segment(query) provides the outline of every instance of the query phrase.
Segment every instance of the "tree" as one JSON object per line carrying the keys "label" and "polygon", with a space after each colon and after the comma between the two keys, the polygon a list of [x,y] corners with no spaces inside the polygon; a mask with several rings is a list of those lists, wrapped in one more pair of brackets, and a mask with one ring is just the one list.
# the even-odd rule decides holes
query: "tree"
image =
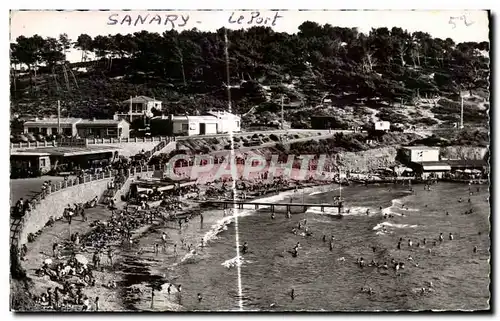
{"label": "tree", "polygon": [[81,34],[77,39],[77,40],[74,45],[76,49],[77,48],[81,50],[82,51],[82,55],[81,60],[83,62],[87,60],[88,54],[93,48],[93,42],[92,37],[86,34]]}

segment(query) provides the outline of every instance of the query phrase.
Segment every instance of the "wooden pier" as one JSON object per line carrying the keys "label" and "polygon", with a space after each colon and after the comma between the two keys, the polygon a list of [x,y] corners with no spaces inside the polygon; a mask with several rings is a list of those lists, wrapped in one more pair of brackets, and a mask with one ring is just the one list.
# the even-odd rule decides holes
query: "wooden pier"
{"label": "wooden pier", "polygon": [[252,206],[257,210],[258,210],[260,206],[267,206],[271,208],[271,212],[275,212],[276,207],[285,207],[287,213],[290,212],[292,207],[302,207],[305,212],[308,207],[319,207],[323,213],[326,208],[337,208],[339,213],[343,213],[343,206],[342,202],[337,202],[333,204],[327,204],[305,203],[283,203],[263,202],[247,200],[206,200],[199,202],[206,205],[222,205],[225,209],[236,206],[239,209],[243,209],[245,205]]}

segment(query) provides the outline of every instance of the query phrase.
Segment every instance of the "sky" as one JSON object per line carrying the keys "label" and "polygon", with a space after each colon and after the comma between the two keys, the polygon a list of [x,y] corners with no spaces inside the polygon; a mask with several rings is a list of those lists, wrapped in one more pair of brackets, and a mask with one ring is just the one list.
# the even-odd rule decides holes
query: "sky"
{"label": "sky", "polygon": [[[342,27],[357,27],[359,31],[368,33],[372,28],[383,27],[400,27],[411,32],[422,31],[443,39],[450,37],[456,42],[473,41],[488,41],[489,31],[487,12],[478,10],[462,11],[427,10],[411,11],[398,10],[376,11],[328,11],[324,10],[304,11],[217,11],[149,11],[130,10],[132,11],[12,11],[10,19],[10,40],[14,41],[19,35],[30,36],[37,34],[46,37],[57,37],[62,33],[67,33],[70,39],[75,40],[80,34],[85,33],[93,37],[100,35],[132,33],[143,30],[160,33],[174,28],[180,31],[195,28],[204,31],[213,31],[224,26],[233,29],[247,28],[255,25],[268,26],[279,32],[297,33],[299,25],[305,21],[314,21],[320,24],[329,24]],[[81,54],[74,51],[67,56],[69,61],[79,61]]]}

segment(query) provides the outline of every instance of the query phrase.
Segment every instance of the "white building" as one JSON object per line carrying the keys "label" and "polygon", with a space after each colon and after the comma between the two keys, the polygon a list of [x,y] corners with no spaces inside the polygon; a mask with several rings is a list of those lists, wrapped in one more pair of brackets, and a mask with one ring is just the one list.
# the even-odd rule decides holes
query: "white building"
{"label": "white building", "polygon": [[402,148],[402,152],[407,163],[435,162],[439,162],[440,149],[439,147],[417,146],[407,146]]}
{"label": "white building", "polygon": [[208,114],[213,116],[218,119],[218,124],[217,133],[241,132],[241,117],[225,111],[209,111]]}
{"label": "white building", "polygon": [[79,137],[86,138],[129,138],[130,134],[130,126],[128,122],[123,119],[119,120],[99,119],[94,119],[92,120],[83,120],[76,125],[78,134]]}
{"label": "white building", "polygon": [[131,122],[136,119],[141,119],[145,116],[150,118],[153,117],[153,110],[155,109],[161,111],[162,107],[162,102],[153,98],[145,96],[137,96],[122,102],[123,112],[117,112],[114,116],[114,120],[125,119]]}
{"label": "white building", "polygon": [[36,118],[35,120],[31,121],[26,121],[23,125],[24,129],[24,133],[40,134],[45,135],[54,135],[58,133],[58,124],[61,129],[61,134],[73,137],[77,135],[77,129],[76,125],[83,120],[80,118],[61,118],[59,122],[57,118],[46,118],[40,119]]}
{"label": "white building", "polygon": [[375,131],[389,131],[390,129],[390,122],[386,121],[379,121],[374,123],[374,127]]}
{"label": "white building", "polygon": [[241,119],[239,116],[226,112],[211,112],[207,115],[199,116],[178,116],[170,115],[169,119],[171,124],[172,134],[177,135],[185,135],[189,136],[194,135],[210,135],[241,131]]}
{"label": "white building", "polygon": [[218,125],[218,121],[215,117],[211,116],[171,116],[170,120],[172,124],[172,131],[174,135],[185,135],[189,136],[196,135],[204,135],[217,134]]}

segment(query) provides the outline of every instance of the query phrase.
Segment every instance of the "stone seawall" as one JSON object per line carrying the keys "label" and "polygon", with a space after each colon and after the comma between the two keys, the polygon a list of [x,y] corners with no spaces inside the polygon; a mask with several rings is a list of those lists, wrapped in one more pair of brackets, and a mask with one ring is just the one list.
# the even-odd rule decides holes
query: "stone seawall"
{"label": "stone seawall", "polygon": [[111,178],[108,178],[100,180],[86,183],[67,188],[49,195],[37,205],[37,207],[24,217],[24,223],[20,231],[18,245],[25,244],[29,233],[35,233],[44,227],[51,216],[55,219],[63,216],[63,213],[68,204],[72,205],[75,203],[82,203],[92,199],[96,196],[100,197],[107,188],[107,185]]}
{"label": "stone seawall", "polygon": [[[62,217],[64,210],[68,204],[72,205],[76,203],[83,203],[92,199],[97,195],[99,199],[106,189],[111,178],[99,180],[86,183],[67,188],[49,195],[29,214],[24,219],[24,224],[20,231],[18,244],[21,245],[27,243],[27,237],[29,233],[35,233],[44,227],[51,216],[55,219]],[[143,172],[137,173],[132,177],[130,177],[120,191],[119,190],[115,197],[118,201],[121,195],[126,193],[130,187],[130,183],[134,181],[138,178],[151,178],[154,172]]]}

